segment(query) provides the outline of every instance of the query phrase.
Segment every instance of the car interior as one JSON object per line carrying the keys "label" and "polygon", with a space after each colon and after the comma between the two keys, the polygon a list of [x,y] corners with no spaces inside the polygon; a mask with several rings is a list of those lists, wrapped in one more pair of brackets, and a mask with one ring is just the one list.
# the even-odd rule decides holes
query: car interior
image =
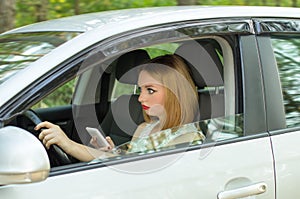
{"label": "car interior", "polygon": [[[204,120],[224,116],[224,90],[222,73],[223,69],[223,66],[214,46],[210,43],[205,41],[195,43],[193,42],[186,42],[176,49],[175,54],[185,58],[190,70],[195,83],[198,88],[200,115],[200,120]],[[108,135],[114,140],[118,140],[117,145],[130,141],[133,135],[127,132],[133,133],[139,124],[143,123],[143,116],[137,93],[130,95],[122,95],[115,100],[110,106],[108,113],[104,118],[100,126],[107,136]],[[127,84],[135,84],[137,75],[132,69],[137,66],[150,60],[150,58],[146,50],[139,49],[122,55],[117,61],[115,71],[117,80]],[[210,108],[214,106],[214,110]],[[198,53],[189,53],[191,52],[196,52]],[[131,73],[125,73],[131,71]],[[199,58],[198,51],[200,55]]]}

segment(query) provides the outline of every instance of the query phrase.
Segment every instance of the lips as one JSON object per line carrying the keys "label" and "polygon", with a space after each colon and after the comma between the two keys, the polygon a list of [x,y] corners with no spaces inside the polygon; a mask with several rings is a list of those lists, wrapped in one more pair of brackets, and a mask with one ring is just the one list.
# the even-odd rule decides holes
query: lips
{"label": "lips", "polygon": [[145,106],[147,105],[142,105],[142,108],[145,110],[147,110],[151,107]]}

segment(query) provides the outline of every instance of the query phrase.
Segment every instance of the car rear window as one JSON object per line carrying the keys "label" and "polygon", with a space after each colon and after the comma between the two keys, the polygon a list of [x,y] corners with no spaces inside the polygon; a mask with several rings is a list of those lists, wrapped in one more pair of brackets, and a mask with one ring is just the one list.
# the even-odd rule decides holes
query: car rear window
{"label": "car rear window", "polygon": [[36,33],[31,33],[5,34],[0,36],[0,84],[2,83],[11,76],[22,69],[27,67],[31,63],[37,60],[48,53],[55,48],[69,40],[80,34],[81,33],[75,32],[38,32]]}
{"label": "car rear window", "polygon": [[281,87],[283,98],[285,110],[286,118],[286,127],[299,127],[300,125],[300,64],[300,35],[285,35],[276,36],[272,36],[272,43],[277,64],[281,82]]}

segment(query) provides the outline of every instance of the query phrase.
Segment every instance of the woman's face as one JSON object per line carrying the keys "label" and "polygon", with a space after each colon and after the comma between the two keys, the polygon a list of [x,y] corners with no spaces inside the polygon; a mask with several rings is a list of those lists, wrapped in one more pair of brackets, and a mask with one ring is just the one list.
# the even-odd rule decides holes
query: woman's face
{"label": "woman's face", "polygon": [[141,104],[144,111],[150,116],[155,116],[159,117],[163,115],[164,115],[164,104],[165,92],[165,88],[161,83],[156,80],[146,71],[141,71],[139,75],[138,81],[138,85],[140,88],[140,95],[138,99]]}

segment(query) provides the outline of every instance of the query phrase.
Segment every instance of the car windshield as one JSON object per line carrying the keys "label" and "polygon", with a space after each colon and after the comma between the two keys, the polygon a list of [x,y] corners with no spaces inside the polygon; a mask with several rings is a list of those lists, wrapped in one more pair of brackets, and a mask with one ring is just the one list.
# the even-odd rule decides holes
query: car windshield
{"label": "car windshield", "polygon": [[69,40],[80,34],[81,33],[75,32],[39,32],[35,33],[27,33],[9,34],[5,34],[0,36],[0,84],[17,72],[26,67],[31,63],[35,61],[48,53],[55,48]]}

